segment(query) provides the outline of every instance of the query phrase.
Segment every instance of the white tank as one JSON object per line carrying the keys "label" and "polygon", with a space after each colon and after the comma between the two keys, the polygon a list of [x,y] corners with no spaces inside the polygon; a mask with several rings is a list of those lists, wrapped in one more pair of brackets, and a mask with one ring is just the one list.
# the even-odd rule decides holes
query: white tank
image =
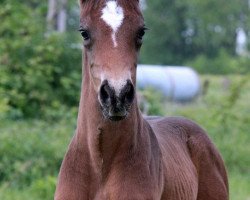
{"label": "white tank", "polygon": [[166,97],[172,100],[185,102],[186,101],[190,101],[198,95],[200,91],[200,81],[198,75],[194,70],[189,67],[175,66],[170,66],[148,65],[138,65],[137,70],[137,87],[140,89],[144,89],[150,87],[158,90]]}

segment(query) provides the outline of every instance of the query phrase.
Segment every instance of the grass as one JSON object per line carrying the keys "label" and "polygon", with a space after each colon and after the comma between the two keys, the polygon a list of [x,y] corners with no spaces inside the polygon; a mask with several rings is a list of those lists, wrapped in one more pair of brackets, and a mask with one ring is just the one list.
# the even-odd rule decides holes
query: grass
{"label": "grass", "polygon": [[0,148],[0,199],[7,200],[31,200],[53,199],[53,195],[55,187],[57,174],[63,157],[74,131],[74,123],[72,120],[62,119],[63,120],[50,122],[36,120],[14,121],[7,120],[1,121],[0,128],[1,131],[0,138],[1,143]]}
{"label": "grass", "polygon": [[[61,161],[73,134],[76,120],[75,116],[70,118],[66,117],[56,121],[29,120],[13,121],[5,119],[0,121],[0,199],[7,200],[40,200],[53,199],[53,193],[55,188],[56,180]],[[161,106],[166,115],[180,115],[192,119],[206,129],[210,137],[221,152],[229,173],[230,195],[230,200],[250,200],[250,136],[249,132],[250,128],[250,107],[249,103],[250,95],[250,83],[247,76],[203,76],[201,81],[208,80],[210,84],[206,95],[200,97],[193,102],[188,104],[168,103],[164,102]],[[155,102],[152,97],[149,102],[160,103],[158,98]]]}

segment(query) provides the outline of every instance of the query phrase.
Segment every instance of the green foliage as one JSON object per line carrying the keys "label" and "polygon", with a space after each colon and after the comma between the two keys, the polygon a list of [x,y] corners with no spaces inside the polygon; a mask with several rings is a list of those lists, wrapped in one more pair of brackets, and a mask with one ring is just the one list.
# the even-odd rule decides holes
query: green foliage
{"label": "green foliage", "polygon": [[[81,82],[81,60],[80,37],[75,31],[78,26],[78,16],[77,3],[72,0],[68,1],[68,29],[67,33],[46,33],[46,27],[47,1],[31,0],[27,2],[9,1],[0,1],[0,17],[1,21],[0,34],[0,118],[9,117],[13,119],[19,119],[25,117],[47,117],[54,119],[64,115],[64,111],[78,104]],[[232,0],[223,6],[225,2],[212,0],[205,1],[191,0],[170,0],[166,1],[160,0],[147,1],[147,8],[145,12],[145,22],[150,29],[145,38],[144,45],[142,49],[140,61],[145,63],[164,64],[180,64],[187,63],[202,73],[218,74],[231,73],[244,73],[250,70],[248,57],[238,57],[234,56],[235,36],[235,31],[239,24],[248,31],[250,23],[246,1],[239,3]]]}
{"label": "green foliage", "polygon": [[163,106],[164,99],[161,93],[152,88],[147,88],[147,89],[140,91],[140,95],[142,96],[141,100],[140,104],[141,103],[140,107],[142,111],[146,112],[147,115],[155,115],[162,116],[164,115],[164,111]]}
{"label": "green foliage", "polygon": [[[223,0],[208,0],[204,1],[196,0],[170,0],[166,1],[160,0],[155,0],[153,1],[147,1],[147,7],[144,13],[146,24],[150,29],[145,37],[144,43],[140,60],[143,63],[174,65],[181,65],[187,60],[191,60],[200,55],[204,55],[206,58],[213,59],[220,55],[221,49],[230,56],[235,56],[236,32],[237,28],[242,27],[246,32],[249,32],[250,16],[248,1],[242,1],[240,2],[232,0],[227,1]],[[206,67],[200,66],[206,72]],[[216,68],[212,73],[217,73]]]}
{"label": "green foliage", "polygon": [[154,1],[147,1],[147,8],[144,13],[145,21],[146,24],[149,29],[148,33],[145,35],[144,44],[142,48],[141,56],[140,60],[142,63],[157,64],[178,64],[182,62],[186,54],[188,54],[189,49],[185,46],[185,39],[182,35],[183,31],[186,29],[185,18],[187,14],[187,4],[184,0],[183,2],[171,0],[167,1],[156,0]]}
{"label": "green foliage", "polygon": [[235,107],[239,99],[243,89],[244,89],[244,87],[247,83],[249,79],[249,76],[245,76],[245,77],[240,79],[240,80],[235,81],[233,85],[232,83],[229,88],[229,94],[224,97],[220,103],[219,106],[217,104],[217,109],[214,114],[219,123],[223,125],[224,131],[227,132],[230,128],[231,124],[231,120],[232,121],[238,118],[238,113],[233,110]]}
{"label": "green foliage", "polygon": [[205,74],[231,74],[235,73],[235,74],[239,73],[242,74],[249,73],[250,71],[250,58],[246,57],[240,57],[232,56],[229,54],[223,49],[222,48],[219,52],[218,56],[212,59],[208,57],[204,54],[201,54],[191,61],[187,62],[186,65],[191,66],[200,73]]}
{"label": "green foliage", "polygon": [[200,0],[190,0],[190,12],[188,17],[190,21],[189,23],[193,29],[193,34],[191,37],[192,43],[196,54],[203,53],[210,58],[218,55],[221,49],[226,49],[226,52],[233,56],[235,49],[235,36],[236,30],[239,26],[240,22],[240,16],[243,12],[242,8],[245,7],[247,2],[243,2],[239,3],[233,0],[227,0],[228,6],[224,6],[225,1],[223,0],[218,1],[216,0],[198,1]]}
{"label": "green foliage", "polygon": [[[32,184],[35,188],[40,187],[44,187],[40,180],[47,176],[52,176],[56,176],[62,160],[65,151],[73,132],[74,128],[72,120],[66,119],[50,125],[49,122],[31,121],[24,122],[12,121],[4,121],[0,126],[1,131],[0,138],[2,142],[0,148],[0,184],[4,182],[8,187],[21,189]],[[46,188],[42,188],[45,194],[48,189]]]}
{"label": "green foliage", "polygon": [[62,104],[69,106],[77,105],[79,97],[81,81],[81,49],[73,47],[78,43],[80,37],[76,37],[74,33],[61,34],[57,33],[45,34],[44,25],[44,13],[42,8],[43,2],[39,7],[21,2],[13,4],[9,3],[0,4],[1,8],[0,13],[1,22],[0,33],[0,93],[1,97],[0,106],[0,111],[3,112],[9,111],[9,115],[13,118],[18,118],[25,116],[39,117],[45,115],[48,109],[57,111]]}
{"label": "green foliage", "polygon": [[25,187],[21,189],[10,187],[5,184],[0,189],[0,199],[9,200],[36,200],[49,200],[53,199],[55,190],[56,182],[56,177],[54,176],[47,176],[40,179],[35,179],[33,183],[32,183],[30,187]]}
{"label": "green foliage", "polygon": [[42,178],[35,181],[34,182],[31,186],[31,191],[37,199],[53,199],[56,185],[56,177],[48,176],[49,177]]}
{"label": "green foliage", "polygon": [[[180,115],[192,119],[205,128],[215,144],[220,151],[226,164],[229,174],[230,191],[231,199],[236,200],[248,199],[250,195],[248,188],[250,187],[250,160],[249,156],[250,152],[249,141],[250,141],[249,128],[250,121],[249,112],[250,86],[249,75],[244,76],[203,76],[202,80],[208,80],[210,84],[206,96],[202,96],[194,102],[189,104],[182,104],[163,101],[161,96],[151,89],[142,92],[145,98],[151,105],[150,114],[155,115],[161,114],[168,115]],[[38,199],[36,200],[52,199],[55,187],[56,179],[63,156],[72,135],[75,125],[75,117],[71,116],[65,116],[65,118],[52,123],[46,121],[30,120],[22,121],[2,120],[0,126],[1,133],[0,138],[1,143],[0,148],[0,199],[10,200],[14,199],[21,200],[25,199],[29,200]]]}

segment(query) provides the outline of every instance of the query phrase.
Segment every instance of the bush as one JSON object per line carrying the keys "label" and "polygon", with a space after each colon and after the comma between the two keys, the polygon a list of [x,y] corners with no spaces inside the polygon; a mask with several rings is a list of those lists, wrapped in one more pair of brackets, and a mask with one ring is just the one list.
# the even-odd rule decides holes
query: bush
{"label": "bush", "polygon": [[138,95],[139,97],[139,102],[140,108],[144,113],[148,115],[152,115],[163,116],[165,111],[163,108],[164,107],[163,104],[164,100],[163,95],[159,92],[152,88],[146,88],[148,89],[141,90]]}
{"label": "bush", "polygon": [[0,33],[0,95],[1,99],[0,104],[0,115],[8,111],[10,118],[19,118],[24,116],[33,117],[39,117],[45,115],[46,111],[48,107],[54,110],[60,109],[60,105],[73,106],[78,104],[81,82],[81,49],[73,47],[79,42],[80,36],[76,37],[75,33],[62,34],[58,33],[44,34],[45,30],[43,26],[44,13],[43,9],[28,5],[22,2],[13,4],[8,3],[0,4],[1,8],[0,16],[1,20]]}
{"label": "bush", "polygon": [[56,177],[48,176],[47,177],[40,179],[34,181],[31,186],[31,192],[35,195],[33,196],[37,198],[35,199],[53,199],[56,186]]}
{"label": "bush", "polygon": [[[47,122],[35,121],[35,120],[23,122],[6,121],[0,126],[1,132],[0,137],[0,141],[5,141],[0,146],[0,183],[7,183],[9,188],[16,188],[20,189],[31,185],[36,180],[42,179],[47,176],[57,176],[60,165],[68,144],[72,135],[74,128],[72,120],[65,119],[54,124]],[[40,181],[36,183],[40,186]]]}
{"label": "bush", "polygon": [[[193,120],[206,129],[213,142],[218,148],[225,162],[229,173],[230,193],[231,198],[235,200],[247,199],[250,195],[249,191],[250,181],[250,148],[249,143],[250,139],[249,130],[250,119],[249,112],[250,87],[249,76],[203,76],[202,79],[208,79],[210,83],[207,94],[188,104],[168,103],[165,109],[166,102],[162,101],[162,97],[157,95],[154,90],[150,89],[143,91],[145,95],[144,98],[151,104],[150,114],[155,115],[163,114],[171,116],[174,115],[181,115]],[[0,124],[0,141],[2,142],[0,146],[0,199],[9,200],[34,200],[48,200],[52,198],[54,192],[56,179],[63,156],[72,135],[75,125],[76,115],[56,121],[49,122],[34,120],[17,121],[9,120],[2,120]]]}
{"label": "bush", "polygon": [[31,185],[31,186],[20,189],[7,186],[6,184],[1,186],[0,189],[0,199],[9,200],[52,200],[54,195],[56,183],[56,177],[52,176],[46,176],[44,177],[39,179],[35,179]]}
{"label": "bush", "polygon": [[191,66],[195,69],[200,73],[205,74],[243,74],[249,72],[250,72],[250,58],[248,57],[241,57],[233,56],[229,55],[224,49],[220,50],[218,57],[210,58],[202,54],[195,58],[194,60],[187,62],[187,65]]}

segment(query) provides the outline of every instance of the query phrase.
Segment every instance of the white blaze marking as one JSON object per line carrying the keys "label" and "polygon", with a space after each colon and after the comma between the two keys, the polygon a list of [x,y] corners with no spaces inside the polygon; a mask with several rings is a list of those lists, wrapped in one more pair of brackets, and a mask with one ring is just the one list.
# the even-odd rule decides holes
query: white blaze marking
{"label": "white blaze marking", "polygon": [[118,97],[123,87],[127,84],[127,80],[130,80],[132,83],[131,78],[131,73],[129,72],[125,73],[122,77],[116,78],[112,78],[107,74],[105,72],[101,74],[101,82],[102,84],[104,80],[107,80],[109,85],[114,88],[115,92],[115,93]]}
{"label": "white blaze marking", "polygon": [[109,83],[111,87],[113,87],[117,96],[119,96],[120,93],[123,88],[127,83],[127,80],[130,80],[131,82],[131,74],[129,71],[128,73],[123,76],[124,77],[119,77],[119,79],[114,79],[112,78],[108,80]]}
{"label": "white blaze marking", "polygon": [[114,44],[114,47],[117,47],[116,34],[116,33],[121,25],[122,25],[124,17],[123,9],[116,3],[118,2],[111,0],[113,1],[108,1],[102,11],[102,15],[101,17],[107,25],[108,25],[112,28],[112,32],[113,31],[111,36]]}
{"label": "white blaze marking", "polygon": [[116,80],[113,79],[109,80],[109,82],[110,86],[114,88],[115,92],[115,93],[118,97],[122,89],[126,84],[127,83],[127,79],[120,79]]}

